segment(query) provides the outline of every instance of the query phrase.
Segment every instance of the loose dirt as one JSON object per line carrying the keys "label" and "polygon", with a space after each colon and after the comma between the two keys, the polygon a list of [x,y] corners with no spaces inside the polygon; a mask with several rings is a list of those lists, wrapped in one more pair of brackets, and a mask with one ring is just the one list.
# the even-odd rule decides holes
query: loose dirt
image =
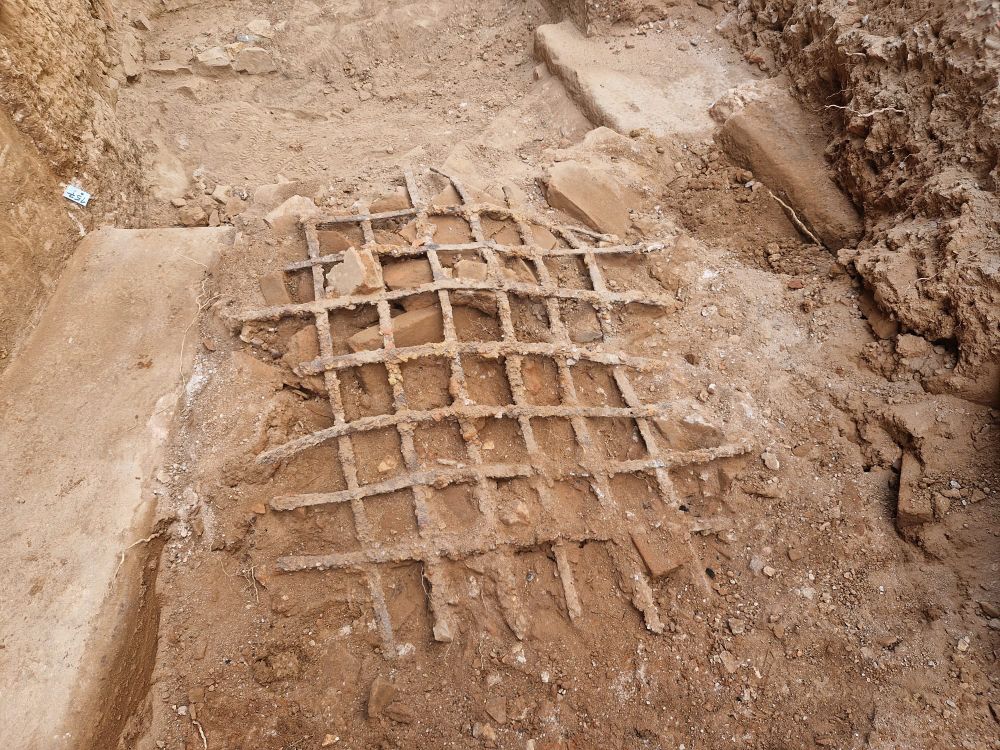
{"label": "loose dirt", "polygon": [[[762,3],[571,7],[594,34],[587,38],[537,2],[170,2],[118,8],[132,23],[131,70],[117,95],[117,117],[142,150],[148,190],[142,214],[155,226],[235,226],[236,238],[205,282],[195,361],[155,485],[161,545],[139,553],[156,616],[139,616],[126,661],[140,682],[112,692],[62,740],[119,748],[589,748],[998,747],[1000,590],[996,581],[1000,430],[992,368],[996,331],[989,239],[974,247],[983,282],[959,305],[955,280],[943,281],[934,311],[889,293],[881,268],[919,256],[894,239],[892,224],[997,220],[982,163],[973,208],[900,217],[924,199],[862,171],[890,112],[838,123],[839,114],[812,105],[833,83],[826,60],[797,48],[791,27],[776,37],[763,18],[781,16],[822,40],[815,17]],[[877,26],[898,11],[849,5]],[[922,111],[915,98],[872,103]],[[787,94],[789,80],[809,106]]]}

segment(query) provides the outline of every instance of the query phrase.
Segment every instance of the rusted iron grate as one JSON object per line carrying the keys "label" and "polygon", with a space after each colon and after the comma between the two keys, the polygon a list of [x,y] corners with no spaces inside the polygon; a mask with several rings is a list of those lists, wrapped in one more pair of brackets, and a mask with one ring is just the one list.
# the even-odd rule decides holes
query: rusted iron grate
{"label": "rusted iron grate", "polygon": [[[320,357],[297,368],[301,375],[322,374],[335,424],[264,452],[262,462],[284,461],[309,448],[335,441],[347,486],[344,490],[275,497],[270,506],[278,511],[335,503],[350,503],[360,548],[356,551],[280,557],[277,566],[285,572],[350,568],[364,574],[387,653],[395,653],[396,645],[379,568],[384,563],[417,562],[424,568],[435,640],[449,642],[455,637],[454,610],[443,567],[447,561],[475,556],[488,557],[500,581],[513,581],[503,551],[516,545],[498,520],[497,479],[524,478],[531,484],[546,516],[533,531],[534,546],[552,551],[570,620],[581,618],[581,606],[565,544],[606,542],[623,588],[653,633],[664,630],[636,541],[636,522],[618,507],[611,489],[611,478],[622,473],[652,475],[660,498],[668,509],[678,510],[668,469],[733,456],[750,450],[745,441],[690,451],[670,451],[659,446],[650,420],[682,418],[667,404],[643,404],[627,372],[657,368],[661,363],[614,350],[614,307],[634,303],[671,309],[675,301],[643,292],[621,292],[610,290],[598,259],[605,256],[639,255],[663,250],[663,244],[622,245],[604,234],[523,217],[517,210],[473,203],[462,182],[445,174],[461,201],[459,205],[427,206],[411,172],[404,173],[410,209],[312,219],[303,224],[309,258],[286,266],[286,271],[312,269],[314,301],[252,310],[241,316],[245,322],[271,321],[289,317],[315,318]],[[432,272],[431,282],[418,286],[328,299],[324,282],[325,266],[341,261],[344,253],[321,255],[318,231],[345,224],[360,227],[364,247],[375,257],[425,258]],[[552,483],[558,479],[546,465],[531,421],[544,418],[568,419],[584,460],[568,476],[585,479],[600,504],[599,514],[584,533],[570,533],[554,524]],[[339,372],[371,363],[385,366],[393,397],[393,413],[348,420],[342,399]],[[442,314],[444,341],[397,348],[389,303],[410,295],[435,294]],[[406,474],[367,485],[359,482],[352,435],[390,427],[398,432]],[[407,404],[401,364],[430,357],[448,360],[450,405],[417,411]],[[502,336],[498,342],[469,342],[458,340],[451,297],[455,292],[493,294]],[[382,349],[335,355],[329,313],[367,305],[377,308]],[[466,455],[461,465],[443,468],[422,467],[414,446],[414,427],[422,423],[452,420],[459,425]],[[378,496],[407,489],[412,491],[418,538],[388,543],[378,538],[367,515],[366,502],[378,502]],[[430,501],[435,490],[454,483],[471,484],[480,517],[474,528],[457,533],[439,529],[431,517]],[[628,461],[609,460],[597,450],[587,419],[616,418],[635,421],[647,457]],[[462,360],[469,356],[501,360],[513,400],[509,405],[478,405],[470,397]],[[485,461],[476,420],[503,417],[516,422],[529,458],[522,464],[496,464]],[[583,360],[608,367],[625,405],[620,407],[582,405],[570,368]],[[560,403],[551,407],[531,404],[523,379],[522,364],[527,356],[548,358],[557,372]],[[548,315],[548,343],[519,341],[509,304],[512,296],[541,300]],[[585,346],[572,342],[559,305],[562,300],[576,300],[593,306],[601,327],[601,341]],[[544,261],[566,256],[582,259],[592,290],[560,287]],[[475,252],[488,269],[486,280],[449,277],[442,264],[441,253]],[[417,241],[408,247],[377,243],[374,224],[404,218],[415,221]],[[459,244],[435,244],[433,218],[460,217],[468,223],[473,241]],[[515,223],[522,245],[502,245],[485,237],[482,216]],[[530,622],[515,594],[500,599],[504,617],[516,637],[524,638]],[[514,256],[530,263],[538,284],[513,281],[504,274],[503,260]],[[548,250],[535,243],[532,224],[548,229],[567,246]]]}

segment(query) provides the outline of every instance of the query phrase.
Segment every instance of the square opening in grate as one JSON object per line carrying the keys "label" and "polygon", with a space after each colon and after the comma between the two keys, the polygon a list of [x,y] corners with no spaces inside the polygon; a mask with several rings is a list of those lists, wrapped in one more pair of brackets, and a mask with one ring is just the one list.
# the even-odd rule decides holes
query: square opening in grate
{"label": "square opening in grate", "polygon": [[393,426],[357,432],[351,436],[356,461],[358,480],[363,486],[378,483],[407,473],[407,468],[404,463],[399,433]]}
{"label": "square opening in grate", "polygon": [[341,392],[346,418],[350,420],[390,413],[394,410],[393,396],[385,366],[380,364],[371,364],[340,370],[340,380]]}
{"label": "square opening in grate", "polygon": [[500,324],[495,314],[495,295],[491,292],[453,292],[451,296],[456,333],[459,341],[476,342],[498,341],[503,339]]}
{"label": "square opening in grate", "polygon": [[422,358],[405,362],[400,365],[402,380],[408,408],[415,410],[428,410],[448,406],[452,401],[449,386],[451,367],[450,359],[439,357]]}
{"label": "square opening in grate", "polygon": [[539,406],[560,404],[561,400],[558,370],[555,361],[549,357],[537,356],[523,357],[522,364],[522,378],[528,403]]}
{"label": "square opening in grate", "polygon": [[563,300],[558,303],[560,308],[562,318],[566,327],[569,337],[574,343],[587,344],[603,341],[603,332],[595,308],[589,303],[577,300]]}
{"label": "square opening in grate", "polygon": [[643,459],[649,457],[634,418],[589,418],[587,423],[600,458],[615,461],[623,461]]}
{"label": "square opening in grate", "polygon": [[339,224],[334,228],[317,229],[317,236],[321,256],[342,252],[352,247],[358,248],[363,244],[364,238],[360,226],[355,224]]}
{"label": "square opening in grate", "polygon": [[429,492],[428,509],[431,517],[444,531],[451,532],[471,531],[479,525],[483,517],[476,501],[473,484],[461,483],[433,489]]}
{"label": "square opening in grate", "polygon": [[480,438],[483,461],[490,464],[503,463],[513,463],[524,464],[529,462],[531,458],[529,454],[517,420],[510,418],[486,418],[475,421]]}
{"label": "square opening in grate", "polygon": [[365,511],[371,526],[373,535],[380,545],[398,544],[415,540],[417,536],[417,524],[413,491],[408,489],[387,494],[370,497],[364,500]]}
{"label": "square opening in grate", "polygon": [[580,405],[622,407],[626,406],[619,389],[614,379],[612,368],[606,365],[583,360],[570,368],[577,395]]}
{"label": "square opening in grate", "polygon": [[568,480],[554,482],[552,489],[552,513],[554,526],[566,537],[580,537],[588,535],[595,531],[597,519],[601,516],[601,505],[589,482],[584,478],[575,478]]}
{"label": "square opening in grate", "polygon": [[583,450],[574,431],[571,420],[557,417],[547,417],[532,420],[532,426],[541,455],[541,460],[548,465],[554,473],[563,474],[587,467]]}
{"label": "square opening in grate", "polygon": [[593,285],[586,264],[580,256],[561,256],[557,257],[548,257],[544,261],[554,283],[563,288],[583,290],[593,290]]}
{"label": "square opening in grate", "polygon": [[514,403],[503,359],[491,359],[470,355],[461,357],[463,369],[466,375],[466,383],[469,396],[475,403],[487,405],[507,405]]}
{"label": "square opening in grate", "polygon": [[414,443],[417,456],[422,466],[429,468],[439,468],[443,466],[468,465],[469,461],[461,430],[457,420],[450,419],[435,423],[430,422],[417,425],[414,430]]}
{"label": "square opening in grate", "polygon": [[496,482],[497,492],[497,516],[503,525],[502,529],[503,537],[511,543],[516,543],[522,540],[531,541],[537,532],[546,515],[539,496],[529,479],[519,478],[510,480],[500,480]]}
{"label": "square opening in grate", "polygon": [[319,554],[356,552],[361,549],[351,507],[348,503],[335,503],[300,509],[287,513],[268,513],[258,518],[255,528],[255,548],[273,552],[274,557],[286,554]]}
{"label": "square opening in grate", "polygon": [[662,524],[666,517],[666,509],[663,503],[655,476],[650,472],[634,472],[614,475],[610,481],[611,491],[617,503],[623,511],[630,511],[635,514],[637,519],[644,520],[651,526]]}

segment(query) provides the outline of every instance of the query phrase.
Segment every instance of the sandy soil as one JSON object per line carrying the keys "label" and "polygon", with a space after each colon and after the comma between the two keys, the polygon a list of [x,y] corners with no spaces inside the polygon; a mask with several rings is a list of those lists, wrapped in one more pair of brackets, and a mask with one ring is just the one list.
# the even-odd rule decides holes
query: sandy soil
{"label": "sandy soil", "polygon": [[[1000,414],[979,391],[931,385],[979,373],[991,346],[986,326],[960,340],[933,335],[896,310],[850,252],[837,254],[812,241],[754,174],[720,150],[705,113],[690,121],[671,117],[670,98],[691,90],[708,103],[719,86],[751,81],[781,66],[743,38],[743,54],[716,29],[731,8],[696,4],[658,9],[655,22],[600,24],[582,54],[601,80],[632,81],[655,72],[712,70],[712,81],[650,90],[665,128],[617,133],[586,119],[606,110],[579,106],[582,86],[566,86],[532,55],[535,28],[557,20],[535,2],[187,2],[175,0],[160,14],[138,2],[121,13],[153,19],[136,33],[140,69],[118,93],[117,115],[144,153],[149,222],[160,226],[233,224],[239,233],[208,281],[194,372],[158,481],[163,548],[149,551],[159,618],[148,683],[134,711],[116,697],[102,707],[102,723],[124,748],[592,748],[999,747],[997,523]],[[509,317],[494,291],[452,292],[429,303],[451,312],[461,345],[510,341],[578,347],[572,354],[483,356],[442,348],[417,361],[311,370],[304,363],[347,356],[350,337],[403,313],[403,299],[341,307],[323,288],[334,262],[310,264],[310,257],[369,246],[391,275],[401,255],[434,249],[410,215],[382,218],[371,227],[322,225],[313,247],[297,224],[269,213],[293,194],[310,199],[327,218],[362,210],[409,211],[403,172],[439,207],[461,198],[432,167],[461,178],[478,204],[512,210],[484,214],[482,230],[506,246],[520,246],[518,217],[555,256],[509,266]],[[552,176],[565,164],[581,164],[616,187],[626,230],[615,240],[558,232],[582,219],[556,210]],[[483,464],[529,468],[494,477],[390,487],[362,498],[366,486]],[[452,249],[429,263],[443,289],[478,251]],[[476,241],[477,222],[438,216],[435,243]],[[401,428],[383,418],[404,408],[425,414],[457,403],[470,412],[407,420]],[[581,237],[600,251],[627,243],[647,253],[567,255]],[[582,346],[651,364],[636,368],[579,355]],[[571,401],[591,410],[568,419],[543,410]],[[453,338],[443,315],[420,343]],[[656,418],[623,413],[637,402],[664,405]],[[340,424],[359,420],[378,428],[340,438]],[[538,281],[551,295],[517,294],[513,285]],[[655,463],[660,451],[687,455],[672,468]],[[868,199],[848,181],[848,193],[869,219]],[[330,340],[312,325],[330,319]]]}

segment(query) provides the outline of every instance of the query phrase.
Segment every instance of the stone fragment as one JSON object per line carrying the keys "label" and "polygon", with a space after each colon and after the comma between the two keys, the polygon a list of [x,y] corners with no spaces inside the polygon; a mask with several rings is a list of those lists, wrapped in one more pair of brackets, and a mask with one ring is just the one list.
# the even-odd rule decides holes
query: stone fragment
{"label": "stone fragment", "polygon": [[202,66],[212,72],[217,72],[232,65],[229,55],[223,47],[219,46],[214,46],[203,51],[196,56],[197,62]]}
{"label": "stone fragment", "polygon": [[209,217],[207,213],[198,204],[190,204],[180,208],[179,213],[179,221],[181,225],[186,227],[207,226]]}
{"label": "stone fragment", "polygon": [[919,460],[913,453],[908,451],[903,453],[901,466],[897,504],[896,526],[903,536],[912,539],[921,526],[933,520],[933,507],[931,498],[928,493],[922,492],[919,482],[922,470]]}
{"label": "stone fragment", "polygon": [[145,13],[138,13],[133,19],[133,24],[138,28],[147,32],[153,30],[153,24]]}
{"label": "stone fragment", "polygon": [[643,531],[632,531],[631,536],[632,540],[643,561],[646,565],[652,578],[656,579],[667,575],[674,570],[680,567],[681,561],[669,546],[668,540],[662,538],[650,539],[651,534]]}
{"label": "stone fragment", "polygon": [[[443,340],[443,323],[441,311],[437,305],[408,311],[392,318],[392,323],[396,347],[411,347]],[[357,333],[348,339],[348,346],[355,352],[382,348],[383,341],[381,328],[376,324]]]}
{"label": "stone fragment", "polygon": [[260,47],[245,47],[237,53],[233,66],[236,71],[254,75],[260,75],[275,72],[277,67],[270,52]]}
{"label": "stone fragment", "polygon": [[371,685],[367,705],[367,714],[369,718],[376,718],[382,714],[386,708],[393,700],[396,694],[396,688],[386,679],[381,676],[377,676]]}
{"label": "stone fragment", "polygon": [[265,217],[266,222],[277,231],[289,231],[297,227],[300,222],[320,214],[319,209],[311,199],[300,195],[293,195],[276,208],[269,212]]}
{"label": "stone fragment", "polygon": [[384,711],[385,715],[393,721],[404,724],[411,724],[416,718],[414,711],[406,704],[400,701],[394,701],[387,706]]}
{"label": "stone fragment", "polygon": [[499,724],[505,724],[507,720],[507,704],[506,699],[502,696],[493,696],[487,700],[485,708],[488,715]]}
{"label": "stone fragment", "polygon": [[285,276],[283,271],[277,270],[264,275],[260,277],[259,282],[260,289],[266,304],[272,306],[292,304],[292,301],[285,284]]}
{"label": "stone fragment", "polygon": [[352,248],[345,251],[343,261],[333,265],[326,277],[326,285],[328,296],[349,296],[357,294],[372,294],[383,289],[383,281],[381,271],[378,263],[370,249],[364,248],[360,250]]}
{"label": "stone fragment", "polygon": [[483,740],[486,744],[491,745],[496,742],[496,732],[492,725],[477,722],[473,725],[472,732],[474,738]]}
{"label": "stone fragment", "polygon": [[656,419],[654,423],[661,434],[665,439],[669,448],[673,450],[686,451],[697,449],[715,447],[723,442],[724,435],[720,429],[706,421],[702,416],[696,415],[686,415],[681,419]]}
{"label": "stone fragment", "polygon": [[142,62],[143,58],[141,49],[138,40],[131,34],[126,33],[122,37],[121,41],[120,58],[123,72],[128,80],[132,80],[138,77],[142,71]]}
{"label": "stone fragment", "polygon": [[511,505],[501,510],[500,514],[500,518],[502,522],[509,526],[524,525],[526,526],[530,524],[530,507],[522,500],[518,500]]}
{"label": "stone fragment", "polygon": [[[314,325],[310,324],[305,326],[294,334],[289,340],[286,346],[286,351],[281,360],[289,369],[293,370],[301,364],[315,360],[320,355],[317,331]],[[322,395],[326,394],[325,383],[323,377],[319,375],[309,375],[298,378],[290,375],[284,380],[288,384],[298,386]]]}
{"label": "stone fragment", "polygon": [[582,221],[593,229],[623,237],[628,230],[629,220],[628,210],[624,200],[624,189],[612,175],[588,167],[576,161],[564,161],[556,164],[550,169],[546,186],[546,197],[549,204]]}
{"label": "stone fragment", "polygon": [[211,196],[216,202],[225,205],[230,198],[231,186],[219,184],[214,189]]}
{"label": "stone fragment", "polygon": [[780,468],[780,462],[778,458],[774,453],[768,452],[761,453],[761,460],[768,469],[772,471],[778,471]]}
{"label": "stone fragment", "polygon": [[[320,182],[316,180],[309,180],[301,181],[295,180],[262,185],[253,192],[253,204],[269,209],[294,196],[314,196],[320,187]],[[345,248],[334,248],[340,250]]]}
{"label": "stone fragment", "polygon": [[370,205],[369,210],[372,213],[378,213],[402,210],[410,207],[409,197],[405,187],[400,186],[392,193],[382,196]]}
{"label": "stone fragment", "polygon": [[858,297],[858,303],[862,313],[865,317],[875,336],[882,340],[889,340],[895,337],[899,331],[899,323],[891,318],[877,303],[871,291],[867,290]]}
{"label": "stone fragment", "polygon": [[256,19],[249,21],[246,25],[246,29],[252,34],[267,39],[273,38],[274,34],[274,29],[270,21],[266,19]]}
{"label": "stone fragment", "polygon": [[719,657],[724,669],[728,675],[736,672],[739,666],[739,662],[734,655],[727,651],[724,650],[720,652]]}

